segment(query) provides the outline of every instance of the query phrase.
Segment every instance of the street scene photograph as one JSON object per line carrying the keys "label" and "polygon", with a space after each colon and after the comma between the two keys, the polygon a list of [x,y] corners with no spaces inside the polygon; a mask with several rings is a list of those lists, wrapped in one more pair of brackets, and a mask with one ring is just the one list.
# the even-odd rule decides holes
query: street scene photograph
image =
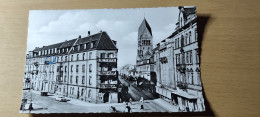
{"label": "street scene photograph", "polygon": [[206,110],[204,103],[202,83],[200,69],[200,48],[198,43],[196,6],[179,6],[177,7],[141,8],[117,9],[99,9],[77,10],[30,10],[29,15],[26,61],[24,71],[22,95],[21,98],[20,113],[33,113],[37,114],[44,113],[128,113],[151,112],[202,112]]}

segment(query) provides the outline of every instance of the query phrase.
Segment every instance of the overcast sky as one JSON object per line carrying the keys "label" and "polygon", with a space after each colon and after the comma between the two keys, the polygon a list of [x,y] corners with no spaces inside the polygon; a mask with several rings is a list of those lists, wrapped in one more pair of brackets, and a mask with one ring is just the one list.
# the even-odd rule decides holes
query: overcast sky
{"label": "overcast sky", "polygon": [[29,20],[28,36],[27,47],[27,51],[31,51],[36,47],[40,47],[61,42],[72,39],[76,38],[80,35],[83,37],[87,36],[87,32],[90,31],[92,35],[101,31],[106,31],[110,37],[112,39],[117,41],[117,46],[119,50],[118,55],[118,66],[119,68],[126,64],[135,64],[136,60],[137,50],[137,39],[138,29],[141,23],[145,17],[152,29],[154,47],[160,41],[168,37],[174,31],[178,16],[178,7],[169,7],[165,8],[146,8],[124,9],[104,9],[82,10],[36,10],[30,11]]}

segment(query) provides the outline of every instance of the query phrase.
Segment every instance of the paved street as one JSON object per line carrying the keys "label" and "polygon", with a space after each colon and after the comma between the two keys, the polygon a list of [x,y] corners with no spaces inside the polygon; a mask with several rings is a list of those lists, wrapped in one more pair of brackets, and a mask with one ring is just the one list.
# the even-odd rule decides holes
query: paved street
{"label": "paved street", "polygon": [[[34,97],[33,104],[33,108],[35,109],[30,112],[33,113],[96,113],[103,112],[108,113],[112,112],[110,108],[112,106],[114,106],[118,112],[126,112],[126,107],[125,103],[115,103],[95,104],[81,101],[76,99],[74,99],[66,98],[70,100],[71,101],[65,102],[61,102],[55,101],[56,95],[42,96],[40,96],[40,93],[36,91],[32,91],[33,97]],[[141,91],[137,88],[133,86],[129,86],[129,94],[132,96],[133,100],[132,104],[129,104],[131,108],[132,112],[176,112],[178,111],[178,107],[172,105],[161,99],[160,98],[156,99],[151,95],[149,93]],[[141,102],[139,101],[142,96],[144,99],[144,110],[140,110],[141,104]],[[119,78],[122,83],[124,83],[128,84],[129,83],[124,80],[120,78]],[[23,113],[28,113],[28,110],[23,110],[25,111],[20,111]],[[27,107],[28,109],[28,105],[27,103]]]}
{"label": "paved street", "polygon": [[[131,96],[133,99],[133,101],[139,101],[141,98],[142,96],[144,100],[152,100],[156,98],[151,94],[149,92],[140,90],[138,87],[134,86],[130,83],[129,91],[128,92]],[[125,80],[120,76],[119,77],[120,82],[126,84],[128,86],[129,86],[129,82],[128,82]]]}

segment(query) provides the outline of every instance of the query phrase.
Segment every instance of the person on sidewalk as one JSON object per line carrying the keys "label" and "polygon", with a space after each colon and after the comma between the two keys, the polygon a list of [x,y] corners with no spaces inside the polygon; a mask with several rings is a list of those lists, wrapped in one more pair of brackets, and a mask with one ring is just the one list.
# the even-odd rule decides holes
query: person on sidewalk
{"label": "person on sidewalk", "polygon": [[132,112],[131,108],[128,104],[127,109],[128,114],[129,113]]}
{"label": "person on sidewalk", "polygon": [[29,111],[30,114],[31,110],[33,110],[32,102],[31,104],[30,102],[29,109],[28,107]]}

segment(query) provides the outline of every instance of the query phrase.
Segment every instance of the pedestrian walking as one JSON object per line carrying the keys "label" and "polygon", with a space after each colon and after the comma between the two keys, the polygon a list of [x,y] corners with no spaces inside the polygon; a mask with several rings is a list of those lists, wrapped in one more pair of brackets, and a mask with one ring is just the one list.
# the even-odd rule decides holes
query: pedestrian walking
{"label": "pedestrian walking", "polygon": [[127,109],[128,114],[129,113],[132,112],[131,108],[128,104]]}
{"label": "pedestrian walking", "polygon": [[142,110],[143,112],[144,108],[143,103],[142,105],[141,103],[140,110]]}
{"label": "pedestrian walking", "polygon": [[32,102],[31,104],[30,102],[29,109],[28,107],[29,111],[30,114],[31,110],[33,110]]}

